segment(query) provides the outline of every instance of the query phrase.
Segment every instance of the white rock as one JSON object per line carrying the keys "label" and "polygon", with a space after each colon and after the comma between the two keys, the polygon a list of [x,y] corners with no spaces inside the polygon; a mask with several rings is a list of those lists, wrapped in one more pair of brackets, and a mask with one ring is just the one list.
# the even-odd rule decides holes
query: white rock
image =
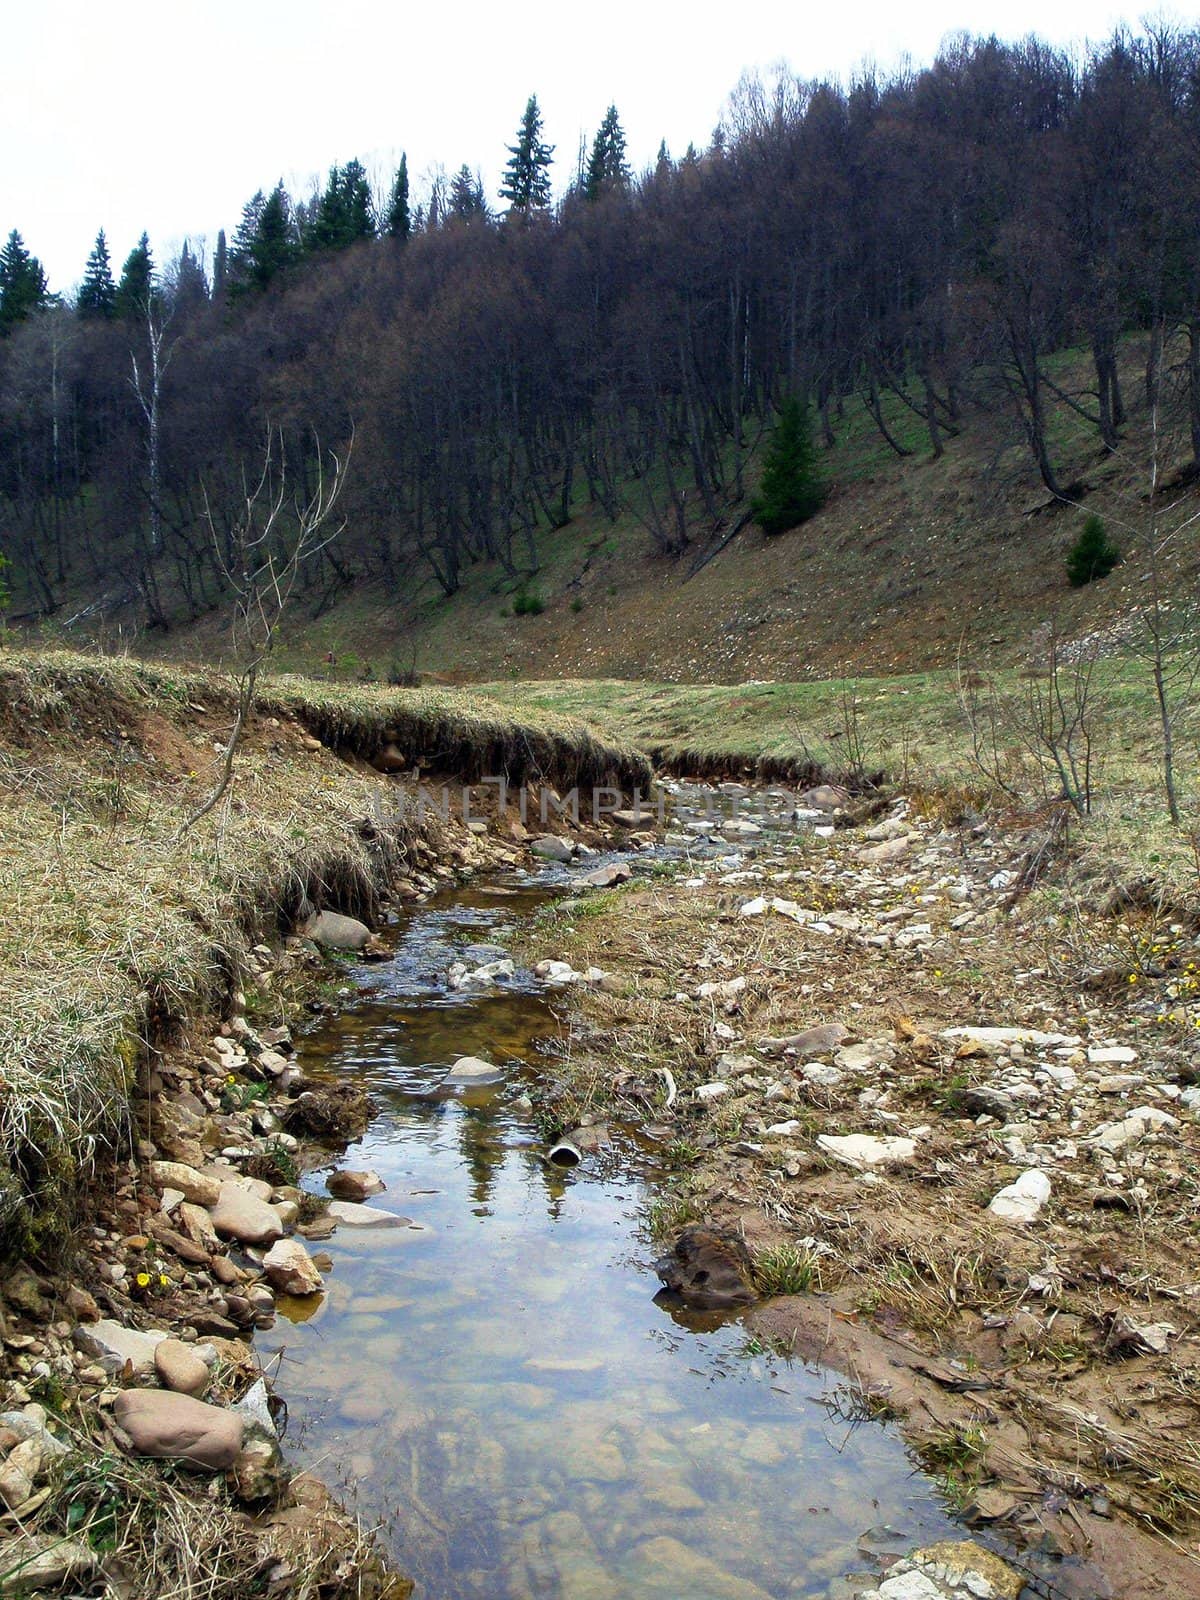
{"label": "white rock", "polygon": [[484,1087],[501,1082],[504,1075],[501,1068],[480,1058],[465,1056],[455,1062],[442,1079],[441,1085],[451,1087]]}
{"label": "white rock", "polygon": [[1024,1027],[988,1027],[966,1026],[944,1030],[940,1036],[949,1040],[964,1038],[979,1044],[985,1049],[1002,1047],[1016,1043],[1041,1047],[1077,1045],[1080,1038],[1059,1033],[1044,1032]]}
{"label": "white rock", "polygon": [[714,1081],[700,1085],[695,1091],[697,1099],[703,1102],[712,1102],[723,1097],[731,1092],[731,1087],[728,1082],[720,1081]]}
{"label": "white rock", "polygon": [[913,1571],[894,1575],[884,1580],[877,1592],[878,1600],[946,1600],[945,1592],[923,1573]]}
{"label": "white rock", "polygon": [[712,981],[701,984],[696,991],[697,999],[714,998],[725,1000],[734,998],[746,988],[747,980],[743,975],[726,981]]}
{"label": "white rock", "polygon": [[429,1230],[407,1217],[382,1209],[353,1202],[335,1200],[327,1207],[327,1215],[340,1223],[350,1226],[402,1229],[415,1233],[423,1233]]}
{"label": "white rock", "polygon": [[987,1208],[990,1213],[1008,1220],[1019,1222],[1028,1222],[1034,1220],[1050,1197],[1051,1187],[1049,1178],[1042,1172],[1036,1169],[1028,1169],[1012,1184],[1004,1188],[995,1195]]}
{"label": "white rock", "polygon": [[142,1331],[125,1327],[111,1319],[102,1319],[94,1323],[81,1325],[74,1330],[72,1337],[76,1347],[95,1360],[109,1375],[120,1373],[128,1361],[136,1377],[148,1376],[155,1371],[155,1347],[169,1336],[163,1331]]}
{"label": "white rock", "polygon": [[1089,1047],[1086,1052],[1089,1063],[1093,1065],[1130,1065],[1138,1059],[1138,1052],[1129,1046],[1109,1046],[1107,1047]]}
{"label": "white rock", "polygon": [[806,1082],[816,1087],[831,1088],[838,1086],[844,1079],[844,1073],[837,1067],[817,1060],[801,1067],[801,1074]]}
{"label": "white rock", "polygon": [[863,1134],[853,1134],[845,1136],[821,1135],[816,1140],[818,1147],[837,1160],[859,1171],[864,1171],[885,1166],[906,1164],[914,1160],[916,1148],[914,1140],[899,1136],[878,1136]]}

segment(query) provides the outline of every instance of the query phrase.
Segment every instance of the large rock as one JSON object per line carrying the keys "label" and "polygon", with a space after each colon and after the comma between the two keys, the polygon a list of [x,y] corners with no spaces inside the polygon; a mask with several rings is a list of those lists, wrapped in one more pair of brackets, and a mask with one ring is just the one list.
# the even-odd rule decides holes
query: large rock
{"label": "large rock", "polygon": [[358,1202],[385,1190],[386,1185],[376,1172],[369,1170],[356,1170],[344,1169],[330,1174],[326,1179],[326,1190],[337,1199]]}
{"label": "large rock", "polygon": [[348,1226],[405,1228],[409,1230],[422,1232],[427,1231],[408,1217],[389,1211],[351,1202],[337,1200],[328,1205],[326,1215],[334,1221]]}
{"label": "large rock", "polygon": [[441,1087],[484,1087],[496,1084],[503,1080],[503,1070],[494,1064],[472,1056],[465,1056],[458,1059],[441,1080]]}
{"label": "large rock", "polygon": [[118,1395],[113,1407],[116,1422],[128,1435],[136,1454],[172,1459],[204,1471],[221,1472],[232,1466],[242,1448],[244,1419],[230,1411],[181,1394],[160,1390],[127,1390]]}
{"label": "large rock", "polygon": [[155,1369],[163,1388],[195,1398],[201,1396],[208,1387],[210,1376],[208,1366],[192,1347],[178,1339],[166,1338],[156,1348],[154,1358]]}
{"label": "large rock", "polygon": [[956,1594],[961,1592],[991,1600],[1015,1600],[1024,1591],[1025,1579],[992,1552],[972,1541],[946,1540],[914,1551],[900,1566],[913,1565],[932,1578],[953,1588]]}
{"label": "large rock", "polygon": [[819,1135],[816,1142],[819,1148],[836,1160],[859,1171],[865,1171],[909,1163],[914,1159],[916,1146],[912,1139],[899,1136],[879,1136],[863,1134],[854,1134],[845,1136]]}
{"label": "large rock", "polygon": [[570,861],[574,855],[574,846],[567,840],[555,835],[543,835],[534,839],[529,848],[533,854],[547,860],[563,863]]}
{"label": "large rock", "polygon": [[586,874],[581,881],[594,888],[605,889],[625,883],[632,878],[632,869],[627,863],[621,862],[601,866]]}
{"label": "large rock", "polygon": [[220,1186],[219,1180],[210,1174],[199,1171],[192,1167],[178,1162],[156,1160],[151,1163],[151,1177],[156,1186],[161,1190],[173,1189],[179,1191],[187,1202],[207,1208],[216,1204]]}
{"label": "large rock", "polygon": [[3,1594],[15,1596],[60,1589],[67,1585],[85,1584],[98,1565],[99,1559],[84,1540],[66,1538],[57,1533],[46,1535],[25,1535],[0,1542],[0,1571],[3,1575]]}
{"label": "large rock", "polygon": [[361,952],[371,937],[370,929],[359,920],[332,911],[321,911],[308,919],[300,929],[302,936],[333,950],[356,952]]}
{"label": "large rock", "polygon": [[218,1200],[211,1212],[212,1222],[218,1233],[231,1237],[245,1244],[272,1244],[283,1236],[283,1226],[279,1217],[271,1207],[235,1182],[225,1182],[220,1185]]}
{"label": "large rock", "polygon": [[128,1364],[135,1377],[148,1377],[155,1369],[156,1346],[168,1337],[163,1331],[143,1331],[126,1327],[110,1319],[102,1319],[96,1323],[77,1326],[72,1335],[76,1347],[92,1358],[110,1375],[121,1373]]}
{"label": "large rock", "polygon": [[263,1257],[263,1267],[271,1287],[279,1292],[295,1296],[304,1296],[319,1292],[323,1287],[323,1280],[304,1245],[296,1238],[278,1240]]}
{"label": "large rock", "polygon": [[1034,1220],[1050,1197],[1051,1183],[1046,1174],[1037,1169],[1028,1169],[1014,1183],[1000,1190],[993,1198],[987,1208],[990,1213],[999,1217],[1016,1222],[1029,1222]]}
{"label": "large rock", "polygon": [[722,1309],[750,1303],[756,1299],[751,1258],[744,1242],[737,1234],[716,1228],[697,1226],[685,1229],[675,1242],[671,1254],[656,1261],[653,1268],[667,1290],[678,1295],[690,1305],[702,1309]]}
{"label": "large rock", "polygon": [[886,840],[880,843],[864,847],[859,852],[861,859],[868,863],[884,863],[902,858],[910,849],[915,841],[915,836],[906,835]]}
{"label": "large rock", "polygon": [[823,784],[809,789],[798,796],[798,802],[801,807],[831,812],[848,805],[850,799],[849,792],[841,786]]}

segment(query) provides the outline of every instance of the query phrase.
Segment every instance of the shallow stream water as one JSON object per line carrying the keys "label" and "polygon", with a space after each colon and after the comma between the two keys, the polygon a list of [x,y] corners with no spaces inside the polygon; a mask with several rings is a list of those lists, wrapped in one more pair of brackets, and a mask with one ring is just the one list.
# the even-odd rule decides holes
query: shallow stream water
{"label": "shallow stream water", "polygon": [[[539,1043],[561,1031],[549,998],[527,973],[483,994],[446,992],[450,961],[494,959],[517,923],[562,889],[562,871],[448,890],[404,915],[394,931],[394,958],[359,973],[357,1001],[302,1042],[299,1060],[306,1073],[354,1079],[374,1092],[383,1110],[343,1164],[377,1169],[388,1187],[373,1203],[413,1218],[425,1231],[340,1229],[325,1247],[335,1263],[319,1303],[292,1302],[259,1349],[281,1353],[280,1385],[290,1401],[289,1452],[332,1483],[341,1483],[425,1600],[749,1600],[838,1595],[845,1575],[875,1570],[876,1557],[954,1533],[931,1484],[914,1469],[896,1433],[838,1403],[839,1376],[762,1350],[737,1315],[679,1320],[658,1304],[645,1214],[656,1184],[646,1153],[631,1136],[567,1172],[548,1165],[537,1128],[516,1102],[539,1065]],[[509,1067],[498,1089],[449,1094],[434,1087],[448,1063],[468,1053]],[[322,1193],[324,1170],[304,1180]]]}

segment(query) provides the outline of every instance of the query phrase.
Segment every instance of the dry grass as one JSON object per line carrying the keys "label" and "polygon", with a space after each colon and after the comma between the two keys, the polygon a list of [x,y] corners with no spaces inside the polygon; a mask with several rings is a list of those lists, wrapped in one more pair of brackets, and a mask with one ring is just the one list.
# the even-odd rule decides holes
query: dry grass
{"label": "dry grass", "polygon": [[190,1019],[225,1005],[249,942],[288,926],[304,898],[369,917],[388,881],[431,842],[431,818],[374,820],[380,778],[355,761],[303,748],[305,728],[358,755],[399,734],[407,750],[471,777],[508,758],[510,776],[538,774],[565,785],[582,773],[642,774],[641,758],[556,718],[518,719],[472,696],[314,686],[310,700],[300,679],[271,687],[237,762],[234,787],[203,824],[181,835],[180,823],[206,791],[227,732],[233,697],[226,680],[118,659],[0,651],[0,1004],[0,1243],[36,1251],[61,1234],[70,1214],[72,1192],[101,1145],[120,1139],[126,1127],[130,1089],[147,1048],[178,1033]]}

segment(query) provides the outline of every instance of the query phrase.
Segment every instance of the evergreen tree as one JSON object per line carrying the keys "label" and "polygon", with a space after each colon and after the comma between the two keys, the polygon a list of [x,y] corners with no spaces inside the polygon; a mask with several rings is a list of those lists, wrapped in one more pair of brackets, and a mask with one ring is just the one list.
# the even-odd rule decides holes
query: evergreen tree
{"label": "evergreen tree", "polygon": [[594,202],[606,194],[623,193],[627,190],[631,174],[626,158],[626,142],[615,105],[610,105],[594,139],[584,178],[583,191],[587,201]]}
{"label": "evergreen tree", "polygon": [[403,243],[409,238],[413,230],[409,198],[409,183],[406,153],[402,153],[391,192],[384,230],[387,235]]}
{"label": "evergreen tree", "polygon": [[300,246],[290,197],[281,180],[267,197],[260,190],[246,205],[230,253],[231,294],[240,295],[251,289],[265,290],[272,281],[298,259]]}
{"label": "evergreen tree", "polygon": [[465,163],[449,182],[448,213],[449,217],[468,223],[488,220],[489,214],[481,179],[477,173],[473,175]]}
{"label": "evergreen tree", "polygon": [[114,307],[116,315],[121,318],[142,316],[154,293],[154,270],[147,232],[143,232],[138,243],[130,253],[123,267],[120,281],[116,290]]}
{"label": "evergreen tree", "polygon": [[342,250],[360,239],[374,237],[375,231],[369,184],[362,164],[355,158],[343,168],[332,167],[326,187],[312,215],[303,230],[305,248],[312,250]]}
{"label": "evergreen tree", "polygon": [[47,280],[41,264],[27,249],[18,230],[14,228],[0,252],[0,336],[6,335],[14,327],[47,302]]}
{"label": "evergreen tree", "polygon": [[185,312],[207,303],[208,297],[208,282],[203,268],[197,257],[191,251],[189,243],[185,239],[177,260],[168,271],[168,294],[173,309]]}
{"label": "evergreen tree", "polygon": [[760,491],[752,503],[752,514],[767,535],[776,535],[800,524],[812,516],[825,501],[827,488],[813,441],[808,411],[797,397],[789,396],[783,402],[779,418],[766,451]]}
{"label": "evergreen tree", "polygon": [[1067,574],[1070,585],[1077,588],[1107,576],[1120,561],[1120,549],[1107,533],[1103,520],[1095,513],[1086,518],[1080,534],[1067,557]]}
{"label": "evergreen tree", "polygon": [[214,261],[212,291],[213,301],[219,300],[225,292],[228,274],[228,249],[225,230],[221,229],[218,233]]}
{"label": "evergreen tree", "polygon": [[116,301],[116,288],[114,283],[105,232],[101,229],[86,263],[85,272],[76,301],[77,314],[84,319],[110,319],[115,315]]}
{"label": "evergreen tree", "polygon": [[549,170],[554,148],[542,140],[542,119],[535,94],[531,95],[522,118],[515,145],[507,147],[510,157],[506,167],[500,197],[509,203],[509,214],[524,216],[546,209],[550,205],[551,193]]}

